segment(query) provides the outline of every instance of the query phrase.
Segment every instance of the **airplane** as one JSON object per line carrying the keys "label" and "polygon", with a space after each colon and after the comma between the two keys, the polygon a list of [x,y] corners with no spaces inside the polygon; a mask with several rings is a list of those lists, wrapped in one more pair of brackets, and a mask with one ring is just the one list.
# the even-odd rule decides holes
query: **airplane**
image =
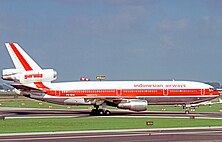
{"label": "airplane", "polygon": [[[219,92],[210,85],[204,83],[192,81],[117,81],[87,81],[65,82],[57,83],[51,82],[57,79],[57,72],[53,69],[43,69],[16,43],[4,43],[9,53],[14,64],[15,68],[11,69],[4,69],[2,72],[2,79],[16,82],[16,84],[9,84],[15,88],[15,92],[29,98],[56,104],[69,105],[89,105],[94,106],[91,112],[92,115],[109,115],[111,112],[107,108],[108,105],[122,109],[127,109],[133,111],[146,111],[149,104],[150,105],[182,105],[189,114],[189,107],[193,104],[211,100],[219,96]],[[102,107],[102,109],[98,109]]]}

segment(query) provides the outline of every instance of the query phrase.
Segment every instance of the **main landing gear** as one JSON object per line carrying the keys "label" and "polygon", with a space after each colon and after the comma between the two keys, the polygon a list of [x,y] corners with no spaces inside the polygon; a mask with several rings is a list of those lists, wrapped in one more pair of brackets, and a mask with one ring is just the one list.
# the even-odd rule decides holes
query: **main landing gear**
{"label": "main landing gear", "polygon": [[106,104],[102,104],[102,109],[99,109],[99,105],[94,105],[95,109],[92,109],[91,113],[90,114],[90,115],[95,116],[109,115],[112,113],[108,110],[106,110]]}
{"label": "main landing gear", "polygon": [[195,106],[193,106],[189,104],[185,104],[184,106],[183,104],[183,109],[185,109],[185,114],[190,114],[190,111],[195,110]]}
{"label": "main landing gear", "polygon": [[185,110],[185,114],[189,114],[190,113],[190,109],[189,108]]}

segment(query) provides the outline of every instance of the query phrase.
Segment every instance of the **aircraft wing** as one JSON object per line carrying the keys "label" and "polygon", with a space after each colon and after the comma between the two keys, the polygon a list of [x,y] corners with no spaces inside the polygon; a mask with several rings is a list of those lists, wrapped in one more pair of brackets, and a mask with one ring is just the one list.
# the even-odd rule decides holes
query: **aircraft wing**
{"label": "aircraft wing", "polygon": [[114,104],[120,104],[118,103],[122,102],[122,100],[127,99],[136,99],[136,98],[135,96],[129,97],[131,96],[125,97],[117,96],[113,97],[99,96],[85,96],[87,97],[82,97],[84,98],[86,102],[93,102],[97,104],[95,105],[100,105],[105,102],[111,104],[109,103]]}

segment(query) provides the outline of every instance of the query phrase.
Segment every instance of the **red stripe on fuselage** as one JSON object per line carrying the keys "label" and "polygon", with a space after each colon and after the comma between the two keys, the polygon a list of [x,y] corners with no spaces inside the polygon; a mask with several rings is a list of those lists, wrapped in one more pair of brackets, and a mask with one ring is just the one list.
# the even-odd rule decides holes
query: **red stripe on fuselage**
{"label": "red stripe on fuselage", "polygon": [[25,59],[18,50],[13,43],[11,43],[9,44],[16,55],[19,60],[26,71],[30,71],[33,70],[26,60]]}
{"label": "red stripe on fuselage", "polygon": [[[125,97],[134,98],[138,96],[142,97],[158,97],[162,96],[169,97],[184,97],[184,96],[188,97],[207,96],[211,95],[210,96],[214,97],[219,95],[219,92],[217,91],[209,91],[209,89],[205,89],[205,93],[203,94],[200,89],[184,89],[183,91],[173,92],[168,92],[167,94],[162,90],[164,89],[131,89],[123,89],[121,93],[122,94],[118,94],[118,90],[114,89],[100,90],[95,90],[97,89],[93,90],[68,90],[70,91],[62,90],[48,90],[47,93],[48,95],[62,97],[117,97],[115,96]],[[173,89],[174,91],[176,90],[174,89]],[[182,89],[177,89],[180,90]]]}
{"label": "red stripe on fuselage", "polygon": [[40,88],[44,90],[48,90],[51,89],[46,86],[41,82],[34,82],[34,83],[38,89],[39,88]]}

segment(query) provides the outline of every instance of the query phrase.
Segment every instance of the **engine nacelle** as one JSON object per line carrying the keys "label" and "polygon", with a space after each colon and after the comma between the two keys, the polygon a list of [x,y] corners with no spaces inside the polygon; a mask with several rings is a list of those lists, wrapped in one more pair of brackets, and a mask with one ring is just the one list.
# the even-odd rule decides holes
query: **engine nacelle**
{"label": "engine nacelle", "polygon": [[22,71],[18,69],[4,69],[2,75],[2,79],[7,80],[13,81],[21,83],[25,83],[42,82],[50,82],[56,79],[57,78],[57,74],[55,70],[51,69],[47,69],[35,71]]}
{"label": "engine nacelle", "polygon": [[147,110],[147,106],[148,104],[146,100],[132,99],[134,100],[124,100],[120,103],[118,105],[119,108],[132,110],[133,111],[143,111]]}

